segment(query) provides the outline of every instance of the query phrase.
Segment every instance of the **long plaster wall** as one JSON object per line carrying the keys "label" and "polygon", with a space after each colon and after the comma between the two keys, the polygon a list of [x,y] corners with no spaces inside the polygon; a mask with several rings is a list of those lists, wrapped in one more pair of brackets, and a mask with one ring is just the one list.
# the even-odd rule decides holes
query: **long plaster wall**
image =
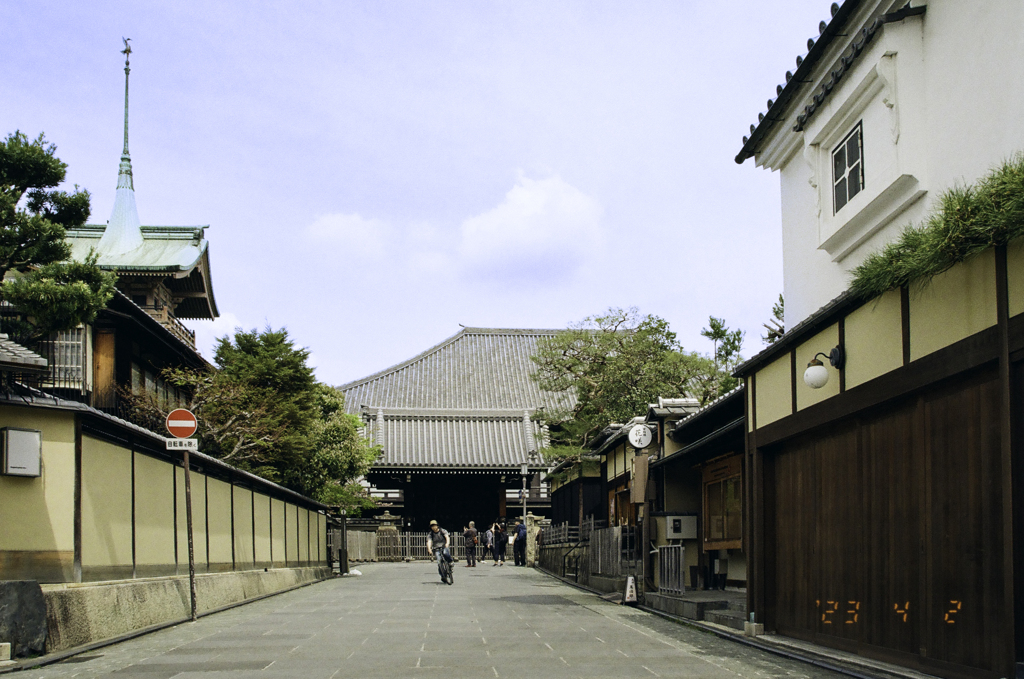
{"label": "long plaster wall", "polygon": [[0,579],[14,579],[13,575],[31,570],[47,581],[65,581],[74,578],[74,494],[68,490],[74,488],[75,446],[74,426],[71,420],[54,412],[28,408],[0,407],[0,426],[43,430],[42,466],[44,475],[40,478],[0,477]]}
{"label": "long plaster wall", "polygon": [[[177,575],[189,572],[184,469],[178,464],[87,434],[81,434],[80,543],[80,575],[76,572],[75,515],[76,482],[75,413],[31,407],[0,406],[0,425],[36,429],[42,432],[42,476],[33,478],[0,477],[0,579],[30,579],[51,583],[88,582]],[[326,515],[193,470],[191,477],[194,561],[198,573],[270,568],[315,566],[327,562],[327,534]]]}
{"label": "long plaster wall", "polygon": [[[906,321],[899,290],[891,291],[856,308],[842,319],[845,360],[843,389],[853,389],[903,366],[903,330],[905,321],[908,332],[910,363],[996,325],[996,250],[990,249],[924,283],[914,283],[907,290]],[[830,379],[824,387],[815,390],[805,384],[802,377],[807,364],[818,351],[826,354],[840,342],[838,321],[800,344],[793,352],[782,355],[756,372],[754,389],[748,389],[756,394],[748,426],[760,428],[840,394],[840,379],[835,370],[829,368]],[[1024,242],[1014,242],[1007,247],[1007,296],[1010,317],[1024,313]]]}

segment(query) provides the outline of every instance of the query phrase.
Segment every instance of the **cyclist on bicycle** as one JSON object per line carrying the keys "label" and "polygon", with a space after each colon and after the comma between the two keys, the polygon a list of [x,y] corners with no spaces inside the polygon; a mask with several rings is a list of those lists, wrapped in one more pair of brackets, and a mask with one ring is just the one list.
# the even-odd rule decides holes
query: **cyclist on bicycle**
{"label": "cyclist on bicycle", "polygon": [[439,554],[450,564],[453,560],[449,549],[450,541],[450,537],[448,531],[440,527],[436,520],[431,520],[429,525],[430,529],[427,535],[427,547],[432,556],[436,558]]}

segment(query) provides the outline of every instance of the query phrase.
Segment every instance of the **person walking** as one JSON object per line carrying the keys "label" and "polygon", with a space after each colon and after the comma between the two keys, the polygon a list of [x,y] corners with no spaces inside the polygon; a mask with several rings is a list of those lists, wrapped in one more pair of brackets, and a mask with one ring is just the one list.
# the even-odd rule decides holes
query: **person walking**
{"label": "person walking", "polygon": [[494,539],[493,526],[486,529],[484,535],[484,539],[483,543],[484,547],[484,557],[493,557],[494,543]]}
{"label": "person walking", "polygon": [[470,521],[463,535],[465,540],[465,547],[467,562],[466,567],[476,567],[476,546],[478,542],[478,533],[475,527],[475,522]]}
{"label": "person walking", "polygon": [[527,529],[524,522],[520,521],[516,523],[513,548],[514,556],[514,562],[516,566],[526,566]]}

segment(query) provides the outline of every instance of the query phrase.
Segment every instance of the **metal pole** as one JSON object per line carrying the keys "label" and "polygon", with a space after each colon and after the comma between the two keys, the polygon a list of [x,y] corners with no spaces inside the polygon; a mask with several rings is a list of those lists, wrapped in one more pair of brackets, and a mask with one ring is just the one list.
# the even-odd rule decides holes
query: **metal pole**
{"label": "metal pole", "polygon": [[188,547],[190,590],[191,620],[196,622],[197,618],[196,588],[193,531],[193,519],[190,474],[190,454],[187,448],[183,452],[186,508],[186,516]]}
{"label": "metal pole", "polygon": [[521,471],[523,472],[522,477],[522,500],[523,504],[522,519],[522,524],[527,530],[527,542],[522,546],[523,558],[523,565],[525,568],[528,551],[529,530],[527,524],[527,483],[528,463],[523,463]]}
{"label": "metal pole", "polygon": [[522,521],[524,526],[526,525],[527,505],[527,478],[524,474],[523,479],[523,506]]}

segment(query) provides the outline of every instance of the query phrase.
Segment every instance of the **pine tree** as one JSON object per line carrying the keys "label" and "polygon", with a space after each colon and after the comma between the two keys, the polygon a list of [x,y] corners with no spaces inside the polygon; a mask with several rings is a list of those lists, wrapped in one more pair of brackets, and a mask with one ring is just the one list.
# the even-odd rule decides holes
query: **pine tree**
{"label": "pine tree", "polygon": [[67,165],[55,156],[56,147],[41,134],[31,141],[19,130],[0,142],[0,292],[0,299],[9,303],[18,314],[3,319],[2,328],[21,342],[32,343],[56,331],[69,329],[92,321],[114,294],[116,277],[99,269],[94,253],[80,263],[70,259],[71,249],[66,239],[66,229],[84,225],[90,214],[90,193],[75,186],[73,193],[55,189],[65,180]]}

